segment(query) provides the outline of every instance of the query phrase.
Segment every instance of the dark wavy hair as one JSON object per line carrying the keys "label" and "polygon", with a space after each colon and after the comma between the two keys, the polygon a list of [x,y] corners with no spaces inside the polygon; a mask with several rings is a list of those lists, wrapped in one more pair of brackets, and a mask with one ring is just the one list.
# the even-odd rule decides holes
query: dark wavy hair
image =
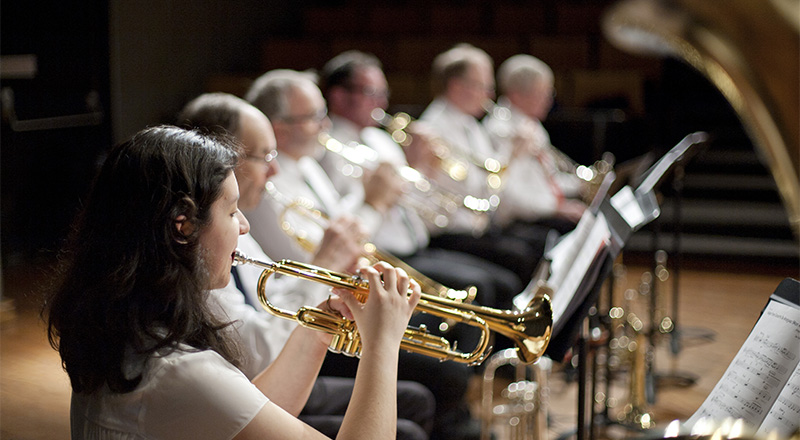
{"label": "dark wavy hair", "polygon": [[[239,364],[240,350],[224,329],[231,323],[221,322],[209,311],[205,298],[208,276],[198,238],[210,220],[210,207],[221,195],[223,182],[230,174],[238,161],[238,147],[230,138],[209,136],[171,126],[161,126],[143,130],[110,151],[95,181],[85,206],[77,220],[60,262],[60,281],[47,300],[43,312],[47,317],[49,343],[58,350],[75,392],[90,393],[107,384],[112,391],[122,393],[135,389],[142,377],[141,364],[130,366],[133,359],[145,359],[163,348],[174,349],[180,342],[200,350],[213,349],[235,365]],[[183,235],[176,226],[176,218],[183,214],[196,226],[190,235]]]}

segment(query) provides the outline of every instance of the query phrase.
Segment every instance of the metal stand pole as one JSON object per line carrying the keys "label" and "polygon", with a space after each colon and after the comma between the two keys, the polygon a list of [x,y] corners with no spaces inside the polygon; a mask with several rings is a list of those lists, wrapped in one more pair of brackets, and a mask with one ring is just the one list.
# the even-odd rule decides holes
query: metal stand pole
{"label": "metal stand pole", "polygon": [[584,318],[582,325],[580,334],[577,345],[578,353],[578,388],[577,405],[578,403],[577,414],[576,440],[586,440],[586,429],[587,419],[586,414],[587,398],[587,363],[589,328],[588,318]]}

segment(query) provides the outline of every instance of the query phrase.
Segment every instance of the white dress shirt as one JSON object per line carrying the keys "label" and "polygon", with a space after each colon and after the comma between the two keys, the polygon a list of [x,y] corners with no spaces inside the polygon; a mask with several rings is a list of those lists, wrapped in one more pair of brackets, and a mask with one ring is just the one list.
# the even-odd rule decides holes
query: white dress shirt
{"label": "white dress shirt", "polygon": [[[361,200],[341,197],[323,169],[316,160],[307,156],[296,161],[287,155],[277,156],[281,171],[271,178],[271,182],[284,199],[291,201],[303,199],[312,203],[314,209],[321,211],[328,217],[333,219],[346,214],[356,216],[370,235],[374,235],[383,221],[382,215]],[[266,193],[255,210],[245,212],[246,217],[250,220],[251,234],[266,253],[276,259],[289,259],[304,262],[310,262],[314,254],[304,249],[293,239],[286,234],[281,226],[281,217],[288,222],[297,233],[306,236],[311,243],[320,244],[324,232],[323,225],[295,211],[286,211],[285,205]]]}
{"label": "white dress shirt", "polygon": [[[450,178],[443,173],[439,173],[434,179],[438,184],[454,193],[464,196],[470,195],[479,198],[488,198],[491,194],[486,182],[487,172],[474,162],[482,163],[486,158],[497,158],[497,153],[488,134],[480,123],[472,116],[462,112],[443,98],[439,97],[432,101],[422,114],[420,120],[425,121],[448,146],[451,150],[452,156],[466,160],[468,171],[466,178],[462,181],[458,182]],[[476,218],[464,208],[451,218],[450,224],[444,229],[448,232],[457,233],[482,233],[486,226],[476,225]]]}
{"label": "white dress shirt", "polygon": [[125,393],[114,393],[106,386],[91,394],[73,393],[70,406],[71,436],[75,439],[112,439],[117,440],[155,438],[184,439],[213,438],[230,439],[240,432],[258,413],[268,401],[267,397],[251,383],[245,375],[216,352],[211,350],[199,351],[183,346],[173,351],[164,350],[151,356],[146,360],[141,381],[133,391]]}
{"label": "white dress shirt", "polygon": [[[417,213],[399,205],[395,205],[383,215],[383,220],[378,230],[371,236],[371,241],[380,248],[396,255],[411,255],[428,244],[429,237],[426,225]],[[377,153],[377,162],[385,162],[400,167],[408,165],[402,147],[395,143],[387,132],[376,127],[368,127],[361,130],[349,120],[331,115],[332,126],[330,133],[333,138],[345,144],[354,143],[366,145]],[[349,162],[337,154],[327,152],[318,161],[338,190],[344,197],[363,198],[364,190],[361,180],[346,175],[341,171]],[[374,168],[377,163],[366,166]]]}
{"label": "white dress shirt", "polygon": [[[559,169],[558,162],[563,160],[560,153],[551,145],[549,135],[539,120],[532,119],[515,108],[506,100],[502,98],[498,101],[498,107],[488,115],[483,122],[500,154],[509,165],[503,177],[504,185],[501,197],[502,202],[498,208],[493,220],[502,227],[515,220],[536,220],[554,215],[562,198],[576,196],[580,193],[581,182],[573,171]],[[513,149],[512,139],[517,135],[519,127],[526,125],[533,138],[531,142],[536,153],[532,154],[521,153],[514,159],[510,160]]]}

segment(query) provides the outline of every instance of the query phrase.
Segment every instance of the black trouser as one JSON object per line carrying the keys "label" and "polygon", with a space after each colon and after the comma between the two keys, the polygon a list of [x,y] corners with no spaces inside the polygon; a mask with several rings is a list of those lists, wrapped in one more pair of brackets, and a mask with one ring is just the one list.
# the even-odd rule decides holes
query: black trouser
{"label": "black trouser", "polygon": [[[331,438],[335,438],[339,430],[353,390],[354,379],[350,378],[321,376],[317,380],[306,404],[299,418],[322,433]],[[397,388],[397,407],[398,411],[397,434],[397,440],[427,440],[433,428],[435,404],[435,400],[431,392],[421,384],[409,381],[398,381]]]}
{"label": "black trouser", "polygon": [[[498,232],[492,231],[480,237],[476,237],[466,234],[442,234],[431,238],[429,247],[445,249],[461,252],[473,255],[505,268],[516,274],[519,283],[526,285],[543,254],[545,239],[538,247],[525,240]],[[510,306],[510,301],[498,301],[497,307]]]}
{"label": "black trouser", "polygon": [[[466,364],[449,361],[442,362],[435,358],[419,354],[401,351],[399,360],[398,379],[417,382],[423,385],[434,394],[436,408],[434,418],[433,437],[441,438],[454,423],[460,423],[464,421],[462,416],[468,416],[468,411],[463,411],[466,406],[465,395],[472,370]],[[321,368],[320,376],[355,377],[359,359],[329,352]],[[460,416],[455,418],[454,413]]]}

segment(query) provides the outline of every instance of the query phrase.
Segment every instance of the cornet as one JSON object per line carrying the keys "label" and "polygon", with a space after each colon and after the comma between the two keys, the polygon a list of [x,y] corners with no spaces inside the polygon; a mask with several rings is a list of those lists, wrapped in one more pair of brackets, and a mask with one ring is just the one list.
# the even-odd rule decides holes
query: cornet
{"label": "cornet", "polygon": [[[312,253],[316,251],[318,243],[307,237],[306,231],[299,231],[287,218],[288,212],[294,212],[310,221],[321,228],[325,229],[324,223],[329,221],[328,216],[324,213],[315,208],[312,201],[301,198],[290,200],[276,189],[272,183],[268,182],[266,187],[268,195],[284,208],[279,217],[280,228],[301,247],[307,252]],[[362,257],[371,264],[380,261],[385,261],[394,266],[402,268],[420,285],[423,293],[448,298],[455,301],[472,302],[477,294],[477,290],[473,285],[464,290],[455,289],[444,286],[429,278],[398,258],[386,252],[381,251],[372,243],[362,244]]]}
{"label": "cornet", "polygon": [[[471,365],[480,364],[489,353],[490,330],[504,335],[515,343],[518,357],[525,363],[533,363],[543,354],[550,340],[552,329],[552,312],[549,297],[545,294],[535,297],[524,311],[508,311],[461,303],[423,293],[415,311],[474,326],[481,329],[481,337],[473,351],[466,353],[455,350],[447,339],[431,335],[424,326],[407,328],[401,344],[402,349],[443,360],[450,360]],[[234,255],[233,265],[250,264],[263,268],[258,283],[258,297],[265,309],[275,316],[295,321],[305,327],[332,334],[333,338],[329,347],[331,351],[351,356],[360,356],[362,346],[355,322],[346,319],[334,312],[330,312],[311,307],[302,307],[296,312],[280,309],[269,302],[266,292],[266,285],[270,276],[277,273],[352,290],[357,299],[364,302],[368,296],[369,283],[359,277],[336,272],[315,266],[286,260],[274,263],[250,259],[237,250]]]}
{"label": "cornet", "polygon": [[[399,166],[396,170],[401,179],[408,184],[408,189],[401,197],[398,203],[407,209],[416,213],[427,222],[439,228],[443,228],[449,225],[451,216],[457,211],[464,208],[474,217],[472,221],[476,229],[482,230],[488,222],[488,212],[494,210],[499,205],[499,200],[459,194],[445,189],[435,182],[428,179],[419,171],[408,166]],[[323,132],[318,137],[318,142],[325,147],[327,151],[344,159],[346,165],[339,170],[342,174],[357,179],[363,175],[363,168],[372,169],[376,168],[380,159],[377,151],[367,145],[356,143],[344,143]]]}
{"label": "cornet", "polygon": [[[595,161],[592,165],[581,165],[548,142],[544,145],[538,145],[536,139],[531,131],[535,127],[527,122],[518,122],[508,132],[494,133],[508,140],[522,140],[529,154],[538,155],[534,150],[543,151],[551,165],[546,167],[549,172],[571,174],[577,177],[581,185],[579,193],[580,199],[589,206],[600,187],[606,175],[614,171],[615,156],[609,152],[604,152],[599,160]],[[511,110],[503,105],[494,105],[489,112],[494,118],[503,121],[510,121],[512,117]],[[516,146],[509,153],[506,161],[511,162],[520,153]]]}
{"label": "cornet", "polygon": [[[507,164],[503,164],[498,160],[494,158],[479,159],[471,154],[460,154],[440,138],[434,138],[433,143],[433,153],[439,161],[439,167],[448,177],[457,182],[465,180],[472,165],[487,173],[486,178],[487,189],[491,192],[497,192],[502,186],[502,172],[507,168]],[[406,147],[410,145],[413,139],[406,129],[413,121],[408,113],[400,112],[392,116],[388,114],[381,108],[377,108],[372,111],[371,117],[387,131],[395,142],[402,146]]]}

